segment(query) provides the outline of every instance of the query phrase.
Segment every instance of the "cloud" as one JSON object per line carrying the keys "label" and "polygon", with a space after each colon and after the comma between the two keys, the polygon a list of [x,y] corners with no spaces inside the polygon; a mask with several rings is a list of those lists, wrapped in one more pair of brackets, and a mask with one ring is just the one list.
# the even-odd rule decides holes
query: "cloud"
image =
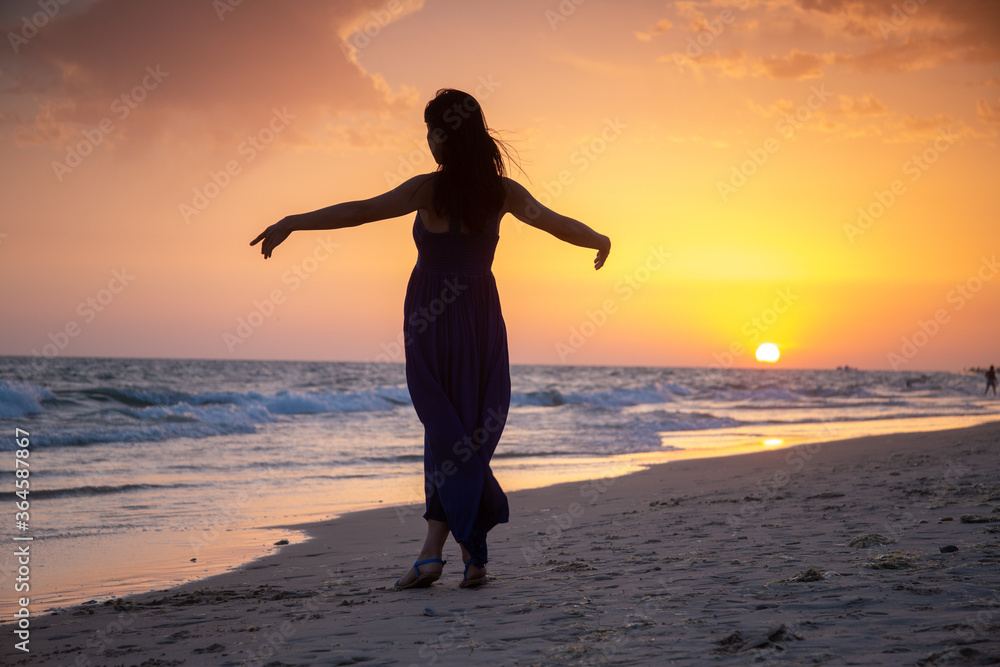
{"label": "cloud", "polygon": [[976,81],[968,82],[966,85],[970,87],[995,87],[1000,85],[1000,77],[987,77],[989,78],[981,79]]}
{"label": "cloud", "polygon": [[798,80],[823,77],[821,65],[830,57],[801,51],[793,48],[790,54],[755,58],[744,49],[734,49],[726,53],[718,51],[699,53],[690,51],[662,56],[658,59],[662,62],[673,62],[682,67],[689,66],[699,72],[703,69],[716,69],[724,76],[735,79],[752,78],[789,79]]}
{"label": "cloud", "polygon": [[608,62],[603,59],[590,57],[581,52],[560,51],[549,55],[548,58],[553,62],[564,64],[592,76],[604,78],[636,79],[641,77],[641,73],[634,69]]}
{"label": "cloud", "polygon": [[[169,2],[135,2],[131,0],[97,0],[83,12],[59,14],[14,55],[8,51],[0,62],[2,90],[21,122],[15,133],[21,143],[61,144],[68,134],[96,126],[106,117],[116,121],[115,135],[131,139],[176,140],[181,132],[188,141],[227,145],[262,126],[278,107],[296,115],[295,127],[282,134],[283,141],[309,143],[309,132],[342,114],[400,115],[419,104],[414,90],[392,91],[380,77],[368,73],[357,64],[357,47],[343,42],[362,27],[369,42],[378,39],[380,31],[422,3],[396,3],[404,9],[393,14],[381,0],[290,0],[283,2],[212,3],[201,0],[175,0]],[[163,73],[156,85],[132,108],[133,93],[149,81],[149,67]],[[113,105],[129,104],[131,113],[122,120]],[[232,11],[217,12],[219,6],[228,6]]]}
{"label": "cloud", "polygon": [[779,79],[804,79],[822,77],[821,65],[823,58],[818,55],[801,51],[793,48],[791,53],[786,56],[775,56],[764,58],[760,61],[760,67],[767,77]]}
{"label": "cloud", "polygon": [[980,121],[989,125],[1000,125],[1000,99],[996,106],[991,105],[986,99],[978,99],[976,107],[977,115]]}
{"label": "cloud", "polygon": [[923,0],[795,0],[802,10],[825,17],[830,36],[840,33],[866,40],[871,47],[860,53],[839,55],[835,62],[846,65],[859,72],[878,71],[910,71],[935,67],[953,62],[987,64],[1000,62],[1000,4],[994,0],[964,0],[960,2],[942,2]]}
{"label": "cloud", "polygon": [[783,4],[787,4],[790,0],[709,0],[708,4],[719,7],[726,8],[736,8],[742,10],[747,10],[756,8],[764,4],[768,4],[774,7],[779,6]]}
{"label": "cloud", "polygon": [[689,28],[690,32],[697,32],[702,29],[707,20],[706,16],[700,7],[701,3],[691,0],[675,0],[674,5],[675,11],[680,18],[687,19],[691,21]]}
{"label": "cloud", "polygon": [[762,117],[769,118],[777,116],[784,116],[794,111],[795,103],[787,99],[781,98],[768,105],[759,105],[751,99],[746,100],[751,111]]}
{"label": "cloud", "polygon": [[[714,68],[730,78],[764,77],[798,80],[823,76],[825,65],[836,65],[854,73],[903,72],[932,69],[955,64],[994,64],[1000,62],[1000,3],[996,0],[964,0],[960,2],[941,2],[937,0],[770,0],[766,3],[737,0],[679,0],[673,4],[678,19],[689,23],[682,32],[703,34],[707,26],[726,10],[739,17],[727,30],[726,45],[700,42],[693,47],[678,40],[676,48],[702,68]],[[773,45],[779,44],[792,49],[788,54],[762,56],[756,44],[768,43],[729,36],[730,28],[735,35],[760,35]],[[718,46],[751,52],[753,56],[736,63],[731,53],[718,50]],[[720,52],[706,58],[693,55],[686,50],[710,47]],[[823,54],[802,45],[824,43]],[[653,33],[636,33],[637,39],[652,41]],[[714,37],[719,37],[717,29],[708,31]]]}
{"label": "cloud", "polygon": [[879,71],[892,72],[905,72],[923,69],[929,69],[959,59],[959,53],[949,50],[946,40],[929,38],[909,37],[899,42],[892,44],[885,43],[858,55],[848,54],[837,54],[832,57],[833,64],[845,65],[855,72],[864,73]]}
{"label": "cloud", "polygon": [[672,22],[666,19],[662,19],[656,23],[656,24],[648,33],[636,31],[634,34],[639,41],[647,42],[652,40],[652,38],[663,34],[670,30],[673,26]]}
{"label": "cloud", "polygon": [[887,123],[884,128],[884,141],[891,143],[908,143],[932,141],[942,133],[950,135],[968,136],[970,133],[964,124],[956,131],[956,119],[949,114],[937,114],[927,117],[923,117],[906,114],[898,120]]}
{"label": "cloud", "polygon": [[872,94],[867,93],[857,97],[852,97],[848,95],[838,95],[839,107],[828,111],[832,115],[840,115],[850,118],[859,118],[888,115],[889,112],[886,106]]}
{"label": "cloud", "polygon": [[[959,135],[964,139],[974,139],[993,138],[993,134],[981,132],[949,114],[941,113],[928,116],[911,114],[901,114],[889,108],[873,94],[865,93],[858,96],[839,94],[835,101],[813,110],[808,120],[804,125],[810,129],[848,139],[873,138],[887,144],[916,143],[926,143],[935,139],[942,132]],[[795,112],[797,104],[790,99],[780,98],[768,104],[762,104],[748,98],[745,103],[752,113],[763,118],[774,118],[787,117]],[[1000,100],[998,105],[985,111],[981,109],[979,114],[993,112],[994,123],[1000,124]]]}
{"label": "cloud", "polygon": [[[727,53],[717,52],[707,52],[695,58],[686,58],[683,64],[692,65],[698,72],[703,68],[716,69],[724,76],[738,79],[753,76],[755,69],[747,51],[742,49],[735,49]],[[673,56],[663,56],[660,61],[675,60]]]}
{"label": "cloud", "polygon": [[[677,0],[672,4],[678,17],[689,21],[687,31],[692,34],[707,31],[715,36],[720,30],[736,21],[737,14],[734,10],[744,11],[756,8],[760,4],[760,0]],[[755,20],[749,28],[754,29],[758,26]],[[748,29],[745,24],[741,29]]]}

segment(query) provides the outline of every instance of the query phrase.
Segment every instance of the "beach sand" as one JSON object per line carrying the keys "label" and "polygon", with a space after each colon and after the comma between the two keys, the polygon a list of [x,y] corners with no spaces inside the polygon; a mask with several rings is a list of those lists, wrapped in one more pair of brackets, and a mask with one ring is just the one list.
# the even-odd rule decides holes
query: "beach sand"
{"label": "beach sand", "polygon": [[305,527],[314,538],[221,575],[171,589],[30,618],[30,656],[15,651],[11,624],[4,626],[3,664],[118,665],[449,665],[649,664],[654,665],[835,664],[896,665],[990,664],[1000,660],[1000,422],[960,430],[872,437],[720,458],[676,461],[624,476],[510,493],[511,521],[490,533],[490,583],[479,589],[459,590],[462,568],[456,544],[447,544],[445,575],[429,589],[397,592],[391,586],[406,570],[422,543],[424,524],[419,506],[365,511]]}

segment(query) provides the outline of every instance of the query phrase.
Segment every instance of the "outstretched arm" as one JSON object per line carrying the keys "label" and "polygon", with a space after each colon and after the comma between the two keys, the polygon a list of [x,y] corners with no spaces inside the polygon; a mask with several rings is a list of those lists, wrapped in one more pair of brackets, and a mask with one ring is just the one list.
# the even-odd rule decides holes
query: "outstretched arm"
{"label": "outstretched arm", "polygon": [[306,230],[326,230],[357,226],[371,222],[401,216],[429,205],[430,188],[423,188],[432,175],[424,174],[410,179],[394,189],[383,194],[366,200],[345,202],[307,213],[288,216],[267,228],[250,243],[251,247],[261,241],[261,251],[265,259],[270,257],[276,247],[286,239],[293,231]]}
{"label": "outstretched arm", "polygon": [[504,207],[504,212],[509,212],[519,220],[551,234],[561,240],[578,246],[599,250],[595,259],[595,269],[599,269],[603,266],[610,251],[611,243],[609,237],[598,233],[586,225],[574,219],[559,214],[541,204],[522,186],[512,179],[507,179],[508,192]]}

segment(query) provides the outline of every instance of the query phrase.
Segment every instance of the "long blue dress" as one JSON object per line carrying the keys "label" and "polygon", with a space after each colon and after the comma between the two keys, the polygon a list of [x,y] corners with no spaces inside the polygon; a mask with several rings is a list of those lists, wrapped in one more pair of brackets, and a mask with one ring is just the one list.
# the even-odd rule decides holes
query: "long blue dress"
{"label": "long blue dress", "polygon": [[508,502],[489,465],[502,432],[510,402],[510,377],[506,331],[495,280],[491,269],[498,238],[499,216],[495,216],[482,234],[462,233],[459,221],[450,220],[448,232],[434,233],[425,229],[418,212],[412,231],[419,256],[408,283],[404,304],[404,332],[407,384],[415,411],[424,426],[425,518],[446,522],[455,539],[467,548],[476,566],[483,567],[487,561],[486,534],[492,527],[509,519]]}

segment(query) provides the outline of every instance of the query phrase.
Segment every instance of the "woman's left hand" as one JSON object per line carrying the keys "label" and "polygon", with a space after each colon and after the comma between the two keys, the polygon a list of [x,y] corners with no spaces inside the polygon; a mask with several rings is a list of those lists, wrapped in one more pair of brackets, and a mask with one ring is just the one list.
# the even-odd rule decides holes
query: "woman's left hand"
{"label": "woman's left hand", "polygon": [[603,245],[598,251],[594,261],[595,266],[595,270],[600,269],[604,264],[610,252],[611,246],[610,238],[605,235]]}

